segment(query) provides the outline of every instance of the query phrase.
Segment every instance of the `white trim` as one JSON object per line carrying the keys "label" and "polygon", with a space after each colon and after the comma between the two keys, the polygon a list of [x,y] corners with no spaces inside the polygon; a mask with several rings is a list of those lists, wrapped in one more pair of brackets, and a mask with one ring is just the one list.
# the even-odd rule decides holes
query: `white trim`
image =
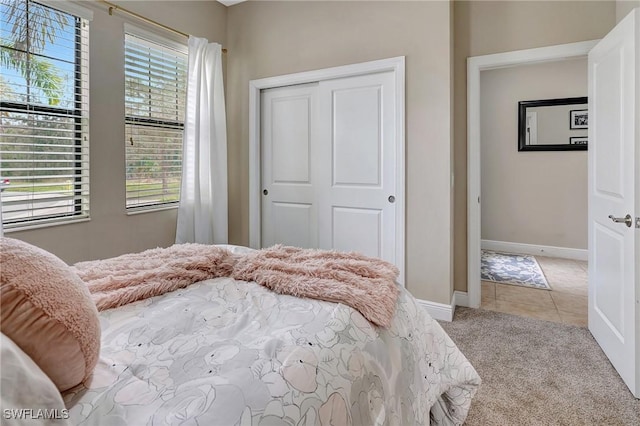
{"label": "white trim", "polygon": [[481,249],[503,252],[525,254],[577,260],[586,261],[588,260],[588,250],[562,247],[529,244],[488,240],[481,240]]}
{"label": "white trim", "polygon": [[469,300],[468,293],[466,292],[458,291],[454,291],[454,299],[455,306],[458,306],[469,307]]}
{"label": "white trim", "polygon": [[79,223],[88,222],[91,220],[88,216],[83,218],[68,220],[59,220],[51,222],[33,224],[17,227],[13,227],[7,228],[6,225],[3,229],[4,234],[7,234],[15,232],[27,231],[36,229],[47,228],[57,226],[77,224]]}
{"label": "white trim", "polygon": [[133,207],[126,209],[126,215],[129,216],[157,212],[169,210],[177,210],[179,207],[179,202],[171,205],[162,204],[158,206]]}
{"label": "white trim", "polygon": [[433,319],[444,321],[451,322],[453,318],[455,307],[455,305],[450,305],[434,302],[432,302],[420,299],[416,299],[417,303],[425,309]]}
{"label": "white trim", "polygon": [[249,246],[256,249],[260,249],[261,229],[260,211],[261,205],[260,162],[260,91],[272,88],[317,82],[325,80],[390,71],[394,73],[396,88],[396,193],[396,264],[400,271],[398,282],[404,286],[405,274],[405,126],[405,56],[342,66],[253,80],[249,82],[249,194]]}
{"label": "white trim", "polygon": [[480,307],[480,251],[481,247],[480,192],[481,185],[480,160],[480,71],[520,65],[556,61],[580,57],[585,57],[598,40],[588,41],[524,50],[467,58],[467,240],[468,274],[467,278],[469,306],[475,308]]}
{"label": "white trim", "polygon": [[217,1],[228,7],[245,1],[247,0],[219,0]]}
{"label": "white trim", "polygon": [[69,1],[53,0],[35,0],[36,2],[63,12],[68,13],[81,18],[89,21],[93,20],[93,11],[74,2]]}

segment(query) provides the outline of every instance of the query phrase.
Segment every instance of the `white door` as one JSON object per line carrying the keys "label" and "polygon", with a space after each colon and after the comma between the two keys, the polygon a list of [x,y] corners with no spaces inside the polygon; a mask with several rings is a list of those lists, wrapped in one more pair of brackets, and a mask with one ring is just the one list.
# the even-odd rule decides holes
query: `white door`
{"label": "white door", "polygon": [[635,397],[640,397],[640,234],[635,217],[640,215],[640,94],[640,9],[636,9],[595,46],[589,54],[589,153],[589,329]]}
{"label": "white door", "polygon": [[264,90],[261,95],[262,179],[262,248],[278,243],[302,247],[355,251],[398,264],[396,257],[396,208],[400,200],[396,200],[396,134],[395,87],[393,71],[326,80],[310,85],[293,86]]}
{"label": "white door", "polygon": [[262,232],[261,247],[269,247],[277,243],[293,246],[311,248],[318,248],[318,214],[316,196],[317,175],[318,171],[312,164],[317,137],[316,122],[317,83],[265,90],[261,96],[262,181],[263,189],[261,226]]}
{"label": "white door", "polygon": [[368,256],[377,257],[395,263],[396,183],[395,160],[395,90],[393,72],[323,81],[320,85],[319,115],[321,143],[318,150],[322,159],[321,174],[322,185],[318,188],[319,206],[319,248],[359,252]]}

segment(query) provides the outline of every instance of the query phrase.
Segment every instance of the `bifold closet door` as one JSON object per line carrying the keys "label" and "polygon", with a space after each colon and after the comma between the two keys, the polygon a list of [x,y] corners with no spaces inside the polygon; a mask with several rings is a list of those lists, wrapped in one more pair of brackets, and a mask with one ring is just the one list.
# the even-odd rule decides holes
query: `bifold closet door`
{"label": "bifold closet door", "polygon": [[285,87],[263,91],[261,95],[262,199],[262,247],[279,243],[309,248],[335,249],[342,251],[355,251],[396,263],[396,157],[396,133],[395,88],[393,72],[387,72],[321,81],[316,84]]}
{"label": "bifold closet door", "polygon": [[318,84],[303,85],[264,90],[261,94],[261,168],[262,180],[261,227],[262,231],[261,242],[262,247],[269,247],[276,243],[306,248],[318,248],[318,221],[316,187],[318,183],[314,174],[316,153],[314,147],[317,137],[316,108]]}

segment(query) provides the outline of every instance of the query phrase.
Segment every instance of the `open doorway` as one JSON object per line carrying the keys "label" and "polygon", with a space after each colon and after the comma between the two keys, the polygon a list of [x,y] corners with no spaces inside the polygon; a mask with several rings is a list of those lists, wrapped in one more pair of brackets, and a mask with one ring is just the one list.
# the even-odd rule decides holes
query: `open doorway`
{"label": "open doorway", "polygon": [[[587,95],[586,55],[595,42],[583,42],[558,46],[470,58],[468,64],[469,116],[468,273],[469,306],[585,326],[587,322],[587,258],[586,185],[587,167],[586,152],[518,152],[517,101],[558,98]],[[481,278],[482,249],[507,256],[514,255],[517,263],[534,262],[551,290]],[[496,84],[512,85],[511,95],[517,98],[496,100]],[[550,78],[546,72],[568,67],[569,83],[565,84],[558,78]],[[578,90],[571,77],[571,67],[580,71]],[[510,190],[498,188],[496,182],[511,186]],[[498,150],[499,143],[509,143],[506,150]],[[541,85],[530,84],[540,76]],[[580,172],[569,172],[580,167]],[[565,124],[569,127],[568,115]]]}
{"label": "open doorway", "polygon": [[[587,261],[580,261],[542,256],[530,256],[537,262],[549,285],[549,291],[533,287],[521,286],[489,280],[483,277],[481,284],[482,288],[481,308],[521,316],[585,327],[588,325],[588,312]],[[514,257],[521,257],[521,254],[506,253]]]}
{"label": "open doorway", "polygon": [[480,76],[481,96],[481,223],[481,308],[540,319],[587,326],[587,157],[586,144],[575,144],[576,140],[587,141],[587,125],[574,125],[571,120],[578,112],[587,113],[587,57],[482,71]]}

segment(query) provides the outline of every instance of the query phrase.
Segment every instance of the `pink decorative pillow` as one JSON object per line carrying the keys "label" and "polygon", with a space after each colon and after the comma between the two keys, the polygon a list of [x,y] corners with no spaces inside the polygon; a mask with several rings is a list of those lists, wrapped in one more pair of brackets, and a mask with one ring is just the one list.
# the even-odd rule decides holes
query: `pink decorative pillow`
{"label": "pink decorative pillow", "polygon": [[49,377],[60,391],[65,391],[81,383],[90,376],[98,360],[100,347],[100,327],[97,310],[84,283],[66,263],[51,253],[19,240],[8,238],[0,238],[0,325],[2,332],[15,342]]}

